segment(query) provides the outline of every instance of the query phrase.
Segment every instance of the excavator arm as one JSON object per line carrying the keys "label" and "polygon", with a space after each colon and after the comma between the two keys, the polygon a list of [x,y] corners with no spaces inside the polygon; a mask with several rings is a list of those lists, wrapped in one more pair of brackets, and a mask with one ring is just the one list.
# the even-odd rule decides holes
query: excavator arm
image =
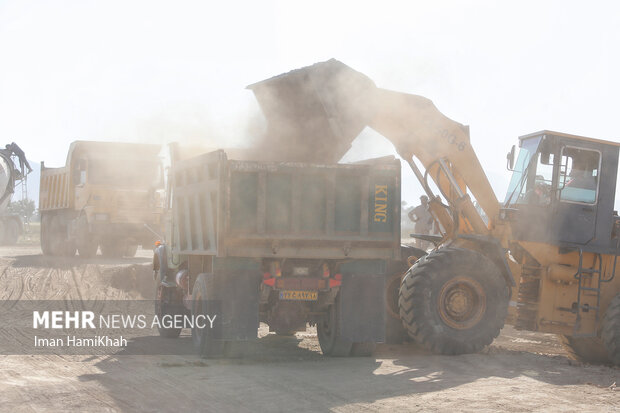
{"label": "excavator arm", "polygon": [[[352,142],[366,126],[372,128],[392,142],[400,156],[408,162],[431,200],[430,207],[435,217],[444,226],[446,239],[452,239],[460,234],[488,235],[493,231],[499,215],[499,203],[470,143],[468,127],[452,120],[441,113],[429,99],[419,96],[378,88],[370,78],[333,59],[265,80],[250,86],[268,120],[268,131],[264,139],[265,147],[278,148],[279,153],[272,153],[273,157],[290,160],[312,162],[337,162],[350,147]],[[428,185],[427,176],[431,177],[449,204],[443,205],[439,196],[435,196]],[[488,218],[487,225],[475,207],[469,194],[473,195]],[[427,171],[421,173],[414,160],[415,156]]]}

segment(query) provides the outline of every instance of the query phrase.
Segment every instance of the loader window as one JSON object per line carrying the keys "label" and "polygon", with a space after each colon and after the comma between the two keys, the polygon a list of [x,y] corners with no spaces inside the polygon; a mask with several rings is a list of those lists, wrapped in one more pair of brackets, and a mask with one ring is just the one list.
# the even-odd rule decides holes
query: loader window
{"label": "loader window", "polygon": [[560,189],[560,199],[563,201],[590,204],[595,204],[597,199],[600,164],[600,152],[586,149],[571,147],[564,147],[562,151],[558,189]]}
{"label": "loader window", "polygon": [[517,204],[522,204],[526,203],[526,196],[528,189],[528,184],[533,186],[533,179],[532,170],[536,165],[533,158],[537,151],[542,138],[541,137],[527,139],[522,141],[517,160],[515,164],[514,171],[508,189],[507,195],[505,201],[505,206],[509,206]]}

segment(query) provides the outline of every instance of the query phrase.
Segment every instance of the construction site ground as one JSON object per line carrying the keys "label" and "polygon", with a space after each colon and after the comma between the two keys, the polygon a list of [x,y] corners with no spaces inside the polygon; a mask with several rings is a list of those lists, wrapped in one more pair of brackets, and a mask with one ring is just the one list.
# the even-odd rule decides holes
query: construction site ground
{"label": "construction site ground", "polygon": [[[296,411],[330,411],[347,412],[370,411],[555,411],[608,412],[620,410],[620,369],[616,367],[583,364],[570,360],[554,335],[518,331],[508,326],[491,346],[479,354],[456,356],[432,355],[412,345],[380,345],[372,358],[328,358],[321,356],[315,330],[311,328],[292,337],[281,337],[267,333],[267,326],[261,326],[259,338],[245,357],[234,359],[203,359],[190,355],[130,355],[116,354],[102,356],[2,355],[0,361],[0,411],[20,412],[75,411],[209,411],[217,412]],[[152,298],[154,290],[150,266],[152,252],[140,250],[136,258],[110,261],[100,258],[85,261],[76,257],[70,260],[43,257],[38,246],[0,247],[0,279],[2,283],[2,299],[58,299],[74,297],[115,300]],[[144,336],[154,350],[178,345],[185,349],[192,348],[190,333],[186,330],[178,340]]]}

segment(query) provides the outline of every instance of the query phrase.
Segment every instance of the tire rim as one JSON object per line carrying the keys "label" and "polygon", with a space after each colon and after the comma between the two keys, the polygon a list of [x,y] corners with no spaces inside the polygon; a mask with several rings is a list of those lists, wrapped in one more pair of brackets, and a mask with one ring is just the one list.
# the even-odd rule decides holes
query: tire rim
{"label": "tire rim", "polygon": [[445,324],[453,328],[460,330],[466,330],[476,325],[482,318],[486,309],[486,295],[482,286],[476,281],[467,277],[455,277],[444,284],[439,294],[437,303],[440,317]]}

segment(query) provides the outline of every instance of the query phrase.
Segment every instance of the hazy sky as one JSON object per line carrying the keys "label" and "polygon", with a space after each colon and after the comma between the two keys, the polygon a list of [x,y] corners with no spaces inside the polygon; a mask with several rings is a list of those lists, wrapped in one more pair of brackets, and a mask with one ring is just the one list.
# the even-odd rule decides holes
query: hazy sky
{"label": "hazy sky", "polygon": [[[246,85],[292,69],[335,57],[372,78],[377,86],[427,96],[450,118],[470,126],[472,142],[499,198],[503,199],[509,175],[505,168],[505,155],[518,136],[543,129],[547,129],[617,141],[620,134],[617,116],[620,87],[620,3],[611,1],[386,1],[376,2],[346,1],[217,1],[0,1],[0,140],[18,142],[30,159],[54,166],[63,165],[69,143],[76,139],[102,140],[163,141],[198,139],[224,146],[240,145],[261,122],[258,107]],[[386,141],[370,132],[356,142],[347,159],[379,156],[394,152]],[[422,190],[406,174],[403,198],[413,203]]]}

